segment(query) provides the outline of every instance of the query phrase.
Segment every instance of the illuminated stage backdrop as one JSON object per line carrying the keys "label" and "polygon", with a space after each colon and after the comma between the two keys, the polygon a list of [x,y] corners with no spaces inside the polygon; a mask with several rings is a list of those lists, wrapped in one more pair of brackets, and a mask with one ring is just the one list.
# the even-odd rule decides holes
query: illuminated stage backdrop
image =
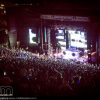
{"label": "illuminated stage backdrop", "polygon": [[58,44],[59,44],[61,48],[61,50],[63,54],[63,58],[66,59],[77,59],[83,56],[84,56],[85,52],[87,49],[87,33],[84,31],[80,29],[81,30],[71,29],[66,29],[62,28],[64,29],[58,28],[56,34],[57,45]]}

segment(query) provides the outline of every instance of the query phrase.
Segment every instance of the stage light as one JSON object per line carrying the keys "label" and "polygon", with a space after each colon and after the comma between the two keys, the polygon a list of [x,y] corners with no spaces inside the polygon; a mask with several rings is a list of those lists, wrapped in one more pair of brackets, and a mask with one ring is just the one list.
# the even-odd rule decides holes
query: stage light
{"label": "stage light", "polygon": [[0,6],[3,7],[4,7],[4,4],[1,4]]}
{"label": "stage light", "polygon": [[63,30],[58,30],[59,33],[63,33]]}
{"label": "stage light", "polygon": [[62,45],[66,45],[66,42],[61,41],[57,42],[60,43]]}
{"label": "stage light", "polygon": [[79,57],[79,53],[78,52],[74,52],[69,50],[63,51],[66,53],[64,54],[63,55],[63,59],[69,59],[67,60],[72,59],[78,59]]}
{"label": "stage light", "polygon": [[64,39],[64,36],[56,36],[57,39]]}

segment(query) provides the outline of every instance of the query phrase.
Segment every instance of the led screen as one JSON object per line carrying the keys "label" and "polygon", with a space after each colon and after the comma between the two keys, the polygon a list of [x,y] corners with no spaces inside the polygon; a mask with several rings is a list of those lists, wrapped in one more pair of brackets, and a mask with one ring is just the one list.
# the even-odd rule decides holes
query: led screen
{"label": "led screen", "polygon": [[[56,34],[56,39],[58,44],[59,42],[63,56],[64,59],[78,59],[78,60],[82,58],[79,58],[84,56],[85,49],[86,51],[87,49],[87,33],[86,32],[81,30],[81,29],[77,31],[78,30],[72,29],[68,30],[70,29],[62,29],[62,30],[58,28],[58,30]],[[85,59],[84,60],[85,62]]]}
{"label": "led screen", "polygon": [[56,37],[57,41],[60,45],[62,50],[66,50],[66,39],[64,37],[64,30],[63,29],[59,29],[56,34]]}
{"label": "led screen", "polygon": [[87,44],[86,33],[84,32],[78,31],[68,30],[69,36],[70,46],[78,48],[87,48]]}
{"label": "led screen", "polygon": [[32,29],[29,29],[29,43],[32,44],[36,44],[36,33],[32,33]]}

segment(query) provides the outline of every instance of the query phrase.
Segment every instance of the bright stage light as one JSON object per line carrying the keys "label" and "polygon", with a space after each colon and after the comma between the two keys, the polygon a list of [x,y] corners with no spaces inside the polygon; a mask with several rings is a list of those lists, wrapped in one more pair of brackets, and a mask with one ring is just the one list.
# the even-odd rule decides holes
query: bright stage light
{"label": "bright stage light", "polygon": [[58,30],[59,33],[63,33],[63,30]]}
{"label": "bright stage light", "polygon": [[75,33],[75,30],[68,30],[68,31],[70,34]]}
{"label": "bright stage light", "polygon": [[73,52],[69,50],[70,51],[67,50],[63,52],[65,52],[65,54],[63,54],[63,59],[78,59],[79,57],[79,53],[77,52]]}
{"label": "bright stage light", "polygon": [[57,39],[64,39],[64,36],[56,36]]}
{"label": "bright stage light", "polygon": [[61,50],[66,50],[66,45],[65,47],[61,47]]}
{"label": "bright stage light", "polygon": [[66,47],[66,42],[60,41],[57,42],[61,44],[61,45],[65,45]]}

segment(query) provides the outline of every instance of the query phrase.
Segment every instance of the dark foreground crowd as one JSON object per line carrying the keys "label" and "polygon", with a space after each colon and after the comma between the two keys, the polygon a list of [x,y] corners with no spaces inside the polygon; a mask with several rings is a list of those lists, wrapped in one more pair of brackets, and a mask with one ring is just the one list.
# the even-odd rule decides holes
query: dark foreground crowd
{"label": "dark foreground crowd", "polygon": [[24,50],[13,49],[1,48],[0,49],[0,86],[12,86],[13,88],[13,96],[76,96],[80,95],[87,96],[87,95],[91,96],[96,95],[100,95],[100,66],[88,64],[89,63],[83,63],[65,60],[60,59],[56,60],[54,58],[44,59],[40,57],[38,57]]}

